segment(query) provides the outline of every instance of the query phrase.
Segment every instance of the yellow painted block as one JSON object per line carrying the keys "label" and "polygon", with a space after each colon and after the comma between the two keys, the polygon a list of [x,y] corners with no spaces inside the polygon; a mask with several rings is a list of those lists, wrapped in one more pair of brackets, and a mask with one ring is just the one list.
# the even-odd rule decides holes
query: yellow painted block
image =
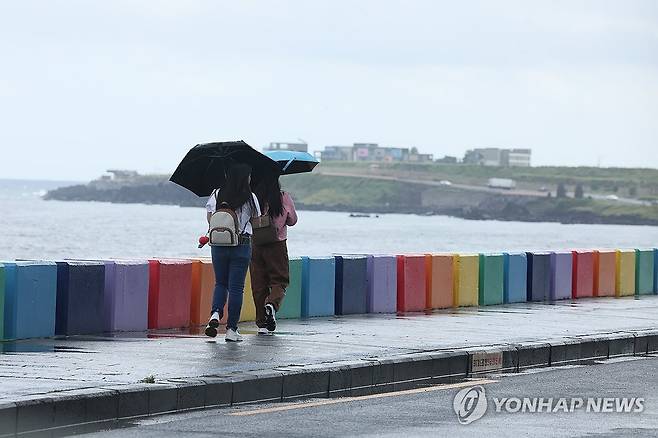
{"label": "yellow painted block", "polygon": [[616,250],[616,286],[615,291],[617,297],[622,296],[631,296],[635,295],[635,267],[636,255],[634,250]]}
{"label": "yellow painted block", "polygon": [[479,255],[454,255],[454,304],[456,307],[465,306],[478,306],[479,276]]}
{"label": "yellow painted block", "polygon": [[243,301],[240,317],[240,322],[251,321],[255,321],[256,317],[255,305],[253,298],[249,271],[247,271],[244,290]]}

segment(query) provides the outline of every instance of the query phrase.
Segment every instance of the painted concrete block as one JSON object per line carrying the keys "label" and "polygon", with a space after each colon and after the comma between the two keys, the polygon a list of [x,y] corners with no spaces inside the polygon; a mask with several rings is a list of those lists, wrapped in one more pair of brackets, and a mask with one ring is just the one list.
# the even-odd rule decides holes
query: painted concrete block
{"label": "painted concrete block", "polygon": [[[239,322],[243,322],[250,321],[255,321],[256,317],[255,303],[254,303],[252,287],[251,286],[251,279],[249,270],[248,269],[246,276],[244,288],[243,299]],[[230,295],[227,300],[227,307],[230,303]],[[224,314],[227,314],[226,310]]]}
{"label": "painted concrete block", "polygon": [[451,254],[426,254],[426,298],[427,308],[432,309],[449,308],[454,306],[454,295],[453,291],[454,285],[454,256]]}
{"label": "painted concrete block", "polygon": [[525,253],[505,253],[504,264],[504,303],[527,302],[527,257]]}
{"label": "painted concrete block", "polygon": [[425,310],[427,306],[426,299],[426,280],[425,255],[397,255],[397,308],[399,312],[415,312]]}
{"label": "painted concrete block", "polygon": [[594,297],[594,293],[595,254],[591,251],[572,251],[573,263],[572,288],[572,298]]}
{"label": "painted concrete block", "polygon": [[454,256],[454,305],[459,307],[464,306],[477,306],[479,299],[479,255],[464,255],[460,254]]}
{"label": "painted concrete block", "polygon": [[479,288],[478,301],[480,306],[489,305],[502,304],[504,300],[504,254],[480,254],[479,259]]}
{"label": "painted concrete block", "polygon": [[289,263],[289,285],[286,291],[286,295],[280,308],[276,315],[277,318],[290,318],[292,319],[301,317],[302,287],[302,262],[301,258],[290,258]]}
{"label": "painted concrete block", "polygon": [[302,317],[327,316],[333,315],[335,310],[335,261],[334,257],[302,257]]}
{"label": "painted concrete block", "polygon": [[4,339],[20,339],[50,337],[55,335],[56,298],[57,294],[57,265],[52,262],[5,262],[4,266],[5,282],[4,329]]}
{"label": "painted concrete block", "polygon": [[197,259],[192,261],[192,275],[190,309],[190,326],[196,326],[205,325],[208,321],[211,310],[214,290],[215,286],[215,276],[211,259],[206,258],[204,259]]}
{"label": "painted concrete block", "polygon": [[550,298],[551,268],[551,254],[547,252],[537,252],[533,253],[527,253],[527,265],[528,269],[527,278],[527,301],[545,301]]}
{"label": "painted concrete block", "polygon": [[180,328],[189,326],[192,284],[192,262],[188,260],[155,259],[149,261],[149,274],[148,329]]}
{"label": "painted concrete block", "polygon": [[617,297],[624,296],[631,296],[635,294],[635,260],[636,256],[634,250],[616,250],[616,283],[615,294]]}
{"label": "painted concrete block", "polygon": [[57,261],[57,289],[55,334],[60,335],[91,334],[104,332],[105,326],[105,263],[101,262],[81,261]]}
{"label": "painted concrete block", "polygon": [[335,258],[335,315],[358,314],[363,314],[367,312],[367,260],[366,256],[347,255],[337,255]]}
{"label": "painted concrete block", "polygon": [[654,274],[655,266],[654,251],[650,249],[648,250],[644,250],[636,249],[636,277],[635,281],[636,285],[636,295],[653,294],[654,284]]}
{"label": "painted concrete block", "polygon": [[395,313],[397,310],[397,258],[393,255],[370,255],[367,261],[368,282],[367,297],[367,309],[368,313]]}
{"label": "painted concrete block", "polygon": [[0,340],[4,340],[4,319],[5,297],[5,273],[4,264],[0,263]]}
{"label": "painted concrete block", "polygon": [[550,293],[549,295],[551,300],[555,300],[568,299],[572,298],[572,293],[573,271],[572,267],[573,255],[571,252],[552,252],[551,257]]}
{"label": "painted concrete block", "polygon": [[112,332],[117,331],[147,331],[148,319],[149,265],[147,261],[120,261],[105,261],[104,324],[104,330]]}
{"label": "painted concrete block", "polygon": [[615,296],[616,284],[616,252],[613,250],[600,250],[594,252],[594,296]]}

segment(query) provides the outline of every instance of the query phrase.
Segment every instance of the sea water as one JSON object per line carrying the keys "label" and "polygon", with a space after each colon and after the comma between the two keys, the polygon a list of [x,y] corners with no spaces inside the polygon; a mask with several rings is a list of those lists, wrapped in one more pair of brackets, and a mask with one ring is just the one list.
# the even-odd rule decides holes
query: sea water
{"label": "sea water", "polygon": [[[0,260],[14,259],[107,258],[190,257],[209,256],[209,248],[197,249],[197,238],[206,232],[205,209],[157,205],[46,201],[40,199],[45,191],[66,183],[0,180]],[[328,255],[336,253],[394,253],[460,252],[469,253],[512,251],[613,248],[658,247],[658,226],[603,225],[475,221],[443,216],[426,216],[393,214],[365,217],[350,217],[348,212],[299,211],[299,223],[289,229],[288,247],[291,256],[312,255]]]}

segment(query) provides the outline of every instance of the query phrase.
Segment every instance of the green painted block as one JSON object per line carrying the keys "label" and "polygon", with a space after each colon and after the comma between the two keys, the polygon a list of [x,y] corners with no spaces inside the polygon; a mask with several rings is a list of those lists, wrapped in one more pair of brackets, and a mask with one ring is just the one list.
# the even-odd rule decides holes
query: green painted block
{"label": "green painted block", "polygon": [[504,254],[480,254],[479,259],[479,305],[487,305],[502,304],[504,299]]}
{"label": "green painted block", "polygon": [[636,269],[635,276],[636,280],[635,283],[636,289],[635,291],[637,295],[649,294],[653,294],[654,271],[655,267],[654,260],[654,250],[638,250],[636,252]]}
{"label": "green painted block", "polygon": [[0,340],[4,339],[4,324],[5,290],[5,272],[4,265],[0,264]]}
{"label": "green painted block", "polygon": [[289,262],[289,274],[290,282],[288,287],[286,290],[286,294],[282,304],[277,314],[277,318],[300,318],[301,316],[302,279],[302,262],[301,258],[292,258]]}

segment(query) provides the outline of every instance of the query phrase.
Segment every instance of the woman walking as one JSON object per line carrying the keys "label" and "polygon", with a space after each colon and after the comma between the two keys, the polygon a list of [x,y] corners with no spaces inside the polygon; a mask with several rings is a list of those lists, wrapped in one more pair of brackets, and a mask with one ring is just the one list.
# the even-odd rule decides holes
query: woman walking
{"label": "woman walking", "polygon": [[234,164],[228,169],[226,185],[220,190],[216,190],[210,197],[206,205],[208,222],[210,223],[212,215],[219,209],[227,209],[234,212],[237,218],[238,246],[211,246],[211,253],[216,282],[214,292],[210,319],[205,330],[206,336],[215,337],[220,323],[228,295],[228,309],[227,328],[225,338],[226,342],[237,342],[242,341],[242,337],[238,331],[238,322],[241,312],[246,274],[251,256],[251,244],[252,226],[249,219],[260,215],[260,211],[257,198],[251,191],[250,186],[251,167],[245,164]]}
{"label": "woman walking", "polygon": [[293,201],[289,194],[281,191],[278,176],[262,182],[256,189],[256,193],[263,215],[268,215],[274,230],[273,242],[263,244],[254,244],[250,270],[252,289],[256,312],[256,322],[259,334],[272,334],[276,328],[276,314],[284,298],[286,289],[289,283],[289,264],[287,248],[287,227],[297,224],[297,215]]}

